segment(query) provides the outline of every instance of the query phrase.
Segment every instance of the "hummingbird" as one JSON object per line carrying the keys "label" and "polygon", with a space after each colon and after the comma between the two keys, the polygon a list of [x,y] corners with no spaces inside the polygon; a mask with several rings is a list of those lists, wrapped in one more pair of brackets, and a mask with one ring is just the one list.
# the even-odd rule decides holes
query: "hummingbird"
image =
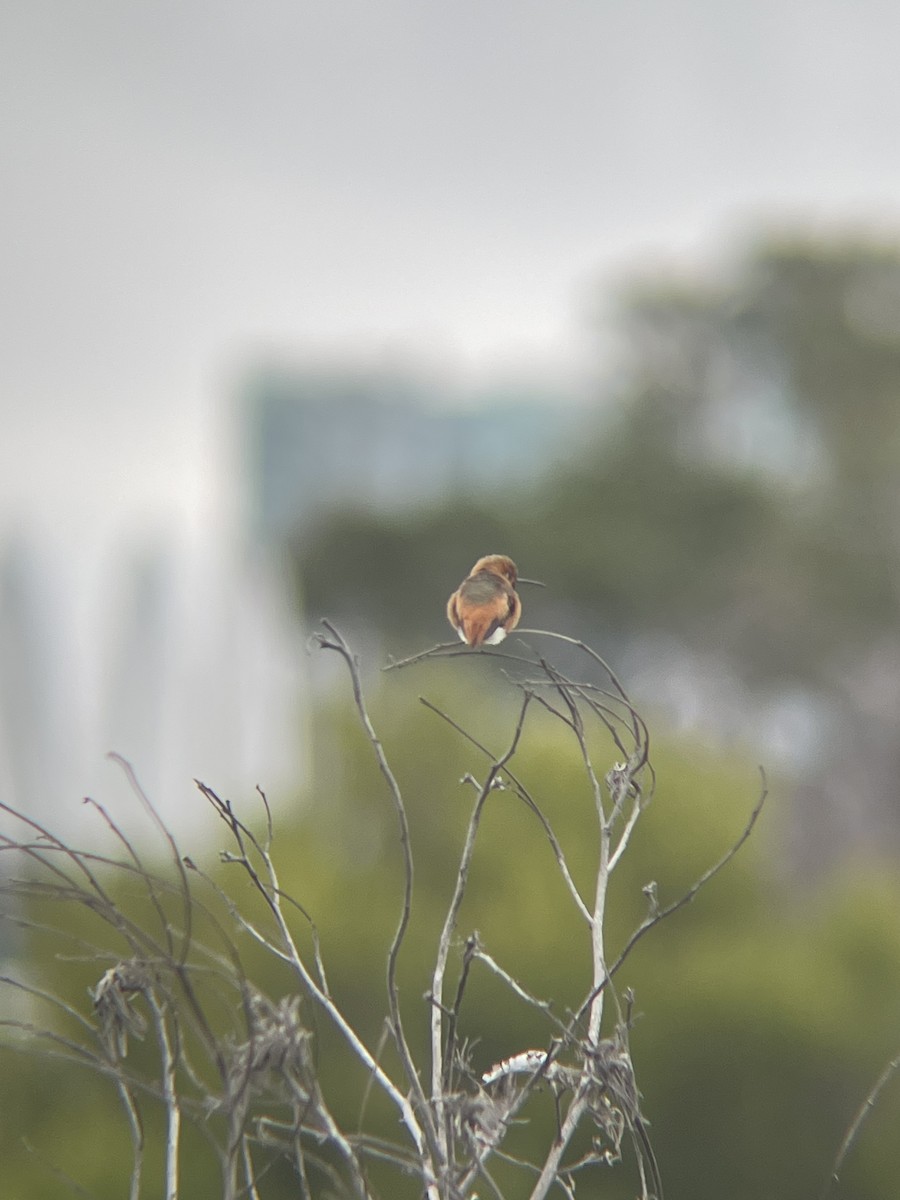
{"label": "hummingbird", "polygon": [[447,615],[450,623],[457,631],[461,640],[471,647],[478,647],[484,644],[497,646],[518,623],[522,611],[521,601],[515,590],[518,579],[516,564],[508,557],[503,555],[489,555],[479,559],[447,603]]}

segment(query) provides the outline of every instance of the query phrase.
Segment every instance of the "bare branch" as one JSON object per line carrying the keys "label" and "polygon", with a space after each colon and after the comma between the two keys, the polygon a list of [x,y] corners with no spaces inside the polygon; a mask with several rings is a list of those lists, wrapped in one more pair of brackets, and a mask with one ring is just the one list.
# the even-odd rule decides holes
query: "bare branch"
{"label": "bare branch", "polygon": [[354,700],[361,723],[374,752],[380,771],[386,782],[393,802],[399,826],[404,868],[404,893],[400,919],[388,954],[387,986],[393,1033],[403,1062],[409,1085],[417,1099],[426,1134],[434,1152],[439,1148],[439,1142],[421,1082],[406,1039],[400,1010],[397,980],[397,959],[411,916],[413,880],[413,861],[407,814],[401,791],[370,718],[365,703],[357,660],[350,650],[343,636],[327,620],[322,622],[330,637],[317,635],[320,648],[335,650],[343,659],[350,675]]}
{"label": "bare branch", "polygon": [[827,1200],[833,1189],[833,1185],[839,1182],[839,1176],[848,1153],[856,1140],[864,1123],[874,1108],[880,1094],[900,1065],[900,1056],[896,1056],[884,1067],[874,1085],[861,1104],[842,1141],[821,1194],[821,1200]]}
{"label": "bare branch", "polygon": [[493,762],[473,806],[459,863],[454,890],[439,939],[431,989],[432,1002],[431,1019],[432,1097],[443,1158],[447,1160],[446,1106],[443,1090],[445,1078],[443,1024],[443,988],[451,941],[467,884],[478,830],[484,805],[495,785],[499,773],[515,753],[521,736],[531,696],[525,694],[510,744],[506,752]]}
{"label": "bare branch", "polygon": [[744,829],[726,853],[695,882],[679,899],[662,909],[654,908],[645,920],[632,934],[609,969],[607,975],[587,999],[578,1014],[579,1018],[583,1016],[597,992],[602,991],[621,967],[639,940],[652,929],[691,902],[699,891],[719,873],[735,856],[750,836],[762,812],[768,793],[764,770],[760,767],[762,782],[761,792]]}
{"label": "bare branch", "polygon": [[[630,1055],[632,996],[620,1003],[613,980],[641,936],[681,908],[734,857],[755,826],[766,797],[766,784],[740,838],[680,899],[660,909],[654,885],[647,885],[648,911],[610,966],[605,947],[609,882],[654,791],[648,728],[608,664],[580,640],[546,631],[522,630],[501,649],[445,643],[385,666],[397,670],[432,658],[499,658],[498,682],[514,689],[520,702],[500,752],[423,696],[420,701],[484,758],[484,771],[463,778],[475,791],[430,970],[428,1002],[430,1078],[426,1091],[401,1012],[397,965],[412,918],[414,858],[405,800],[365,701],[359,662],[342,634],[326,620],[315,643],[339,656],[348,672],[355,713],[385,783],[399,834],[401,868],[399,915],[386,955],[387,1020],[374,1052],[356,1030],[329,984],[317,928],[308,907],[281,887],[275,855],[275,823],[267,797],[259,787],[250,816],[197,780],[226,834],[224,879],[183,854],[126,760],[112,754],[166,847],[163,869],[150,871],[143,854],[104,807],[87,800],[121,847],[121,859],[74,848],[29,817],[0,805],[21,826],[21,838],[0,833],[0,851],[22,855],[22,879],[5,872],[0,893],[23,907],[3,915],[13,929],[56,936],[60,962],[90,962],[99,967],[91,1012],[14,975],[0,976],[63,1033],[33,1020],[2,1019],[12,1047],[87,1068],[116,1088],[132,1138],[130,1200],[145,1190],[143,1106],[156,1105],[165,1117],[166,1200],[179,1200],[179,1161],[185,1128],[195,1127],[219,1162],[222,1200],[263,1200],[270,1171],[280,1160],[291,1163],[302,1200],[322,1192],[375,1200],[367,1174],[412,1177],[427,1200],[503,1199],[493,1157],[522,1171],[532,1200],[574,1195],[632,1148],[641,1200],[661,1200],[662,1189]],[[562,1017],[483,947],[474,930],[460,947],[457,929],[489,797],[509,792],[535,816],[553,851],[538,864],[561,878],[580,918],[571,952],[582,955],[589,980],[577,1006]],[[510,767],[538,715],[533,703],[556,721],[581,780],[572,801],[584,807],[583,837],[593,858],[592,899],[583,896],[539,798]],[[501,1002],[525,1006],[547,1035],[544,1049],[503,1048],[507,1056],[483,1072],[472,1061],[481,1030],[468,1002],[475,963],[500,980]],[[322,1012],[366,1073],[355,1133],[335,1117],[317,1071],[317,1020]],[[556,1135],[514,1157],[504,1145],[509,1131],[529,1119],[538,1091],[549,1093],[557,1114]],[[248,938],[247,964],[261,951],[287,970],[295,991],[271,1001],[250,981],[241,957]],[[101,936],[94,942],[26,906],[74,905],[100,919]],[[519,635],[553,639],[580,654],[578,672],[563,672]],[[864,1118],[900,1061],[896,1058],[883,1072],[842,1143],[831,1176],[836,1177]],[[383,1137],[373,1133],[369,1097],[380,1090],[402,1128]],[[233,867],[252,890],[252,907],[236,898]],[[600,1034],[615,1019],[612,1037]],[[148,1053],[156,1066],[144,1074]]]}
{"label": "bare branch", "polygon": [[[510,781],[516,794],[539,820],[551,846],[564,881],[579,911],[589,924],[591,917],[590,912],[581,896],[572,876],[562,848],[549,822],[519,777],[505,765],[505,777]],[[424,697],[419,697],[421,703],[446,722],[487,757],[493,761],[494,757],[491,751],[441,709]],[[541,699],[530,692],[537,701]]]}

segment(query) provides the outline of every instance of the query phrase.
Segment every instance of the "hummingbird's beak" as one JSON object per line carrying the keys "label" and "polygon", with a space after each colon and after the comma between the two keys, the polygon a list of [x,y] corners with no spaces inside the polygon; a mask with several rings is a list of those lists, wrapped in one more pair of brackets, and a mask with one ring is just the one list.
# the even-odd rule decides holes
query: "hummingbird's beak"
{"label": "hummingbird's beak", "polygon": [[528,584],[541,587],[547,586],[543,582],[520,577],[519,577],[517,581],[520,584]]}

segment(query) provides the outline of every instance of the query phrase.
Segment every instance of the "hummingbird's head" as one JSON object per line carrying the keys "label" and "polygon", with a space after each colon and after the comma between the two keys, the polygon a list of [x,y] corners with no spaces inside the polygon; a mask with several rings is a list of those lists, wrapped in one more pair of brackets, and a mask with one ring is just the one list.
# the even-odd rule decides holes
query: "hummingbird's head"
{"label": "hummingbird's head", "polygon": [[510,558],[504,555],[490,555],[481,558],[476,562],[470,574],[474,575],[482,571],[500,576],[506,580],[511,587],[515,588],[518,578],[516,565]]}

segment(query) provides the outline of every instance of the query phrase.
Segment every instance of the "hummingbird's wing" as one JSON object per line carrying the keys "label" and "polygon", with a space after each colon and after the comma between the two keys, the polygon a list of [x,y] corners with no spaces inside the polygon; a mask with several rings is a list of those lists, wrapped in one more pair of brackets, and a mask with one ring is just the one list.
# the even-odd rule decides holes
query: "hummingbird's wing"
{"label": "hummingbird's wing", "polygon": [[461,632],[462,621],[458,609],[457,604],[459,592],[455,591],[450,597],[447,603],[446,611],[449,622],[454,629]]}

